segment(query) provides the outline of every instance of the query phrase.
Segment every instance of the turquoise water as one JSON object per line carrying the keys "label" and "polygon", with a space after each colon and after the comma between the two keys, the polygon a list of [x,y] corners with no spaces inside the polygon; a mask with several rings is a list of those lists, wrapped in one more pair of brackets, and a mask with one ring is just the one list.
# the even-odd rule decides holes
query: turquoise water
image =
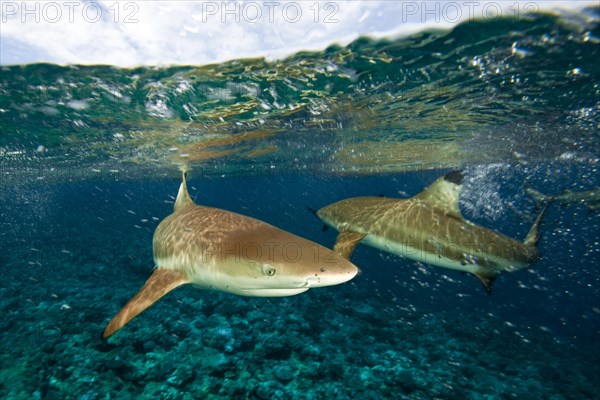
{"label": "turquoise water", "polygon": [[123,69],[106,66],[4,65],[0,75],[0,244],[0,326],[3,337],[0,355],[0,396],[13,399],[197,398],[366,399],[395,398],[422,399],[569,399],[598,397],[600,308],[597,270],[600,248],[599,213],[580,201],[551,204],[540,228],[540,258],[530,269],[501,274],[489,297],[475,277],[406,260],[360,244],[351,259],[363,272],[350,282],[285,298],[249,298],[186,287],[175,290],[107,341],[100,340],[101,331],[125,302],[135,294],[153,270],[151,237],[158,223],[171,212],[182,164],[191,167],[190,193],[197,203],[249,215],[331,248],[336,236],[308,211],[351,196],[409,197],[451,169],[463,169],[466,179],[459,202],[465,218],[518,239],[524,238],[538,210],[526,191],[527,187],[550,194],[599,188],[600,35],[597,9],[574,15],[539,15],[525,20],[503,19],[465,23],[450,31],[433,31],[398,40],[359,39],[348,46],[298,54],[280,61],[242,60],[207,66]]}

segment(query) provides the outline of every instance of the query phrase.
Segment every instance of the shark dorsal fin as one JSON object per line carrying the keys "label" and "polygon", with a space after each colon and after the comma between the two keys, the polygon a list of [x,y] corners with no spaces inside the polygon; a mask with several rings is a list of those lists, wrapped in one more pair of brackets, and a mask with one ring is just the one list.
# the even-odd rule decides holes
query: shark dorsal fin
{"label": "shark dorsal fin", "polygon": [[174,207],[174,212],[181,208],[185,206],[190,204],[194,204],[193,200],[190,197],[187,188],[187,182],[186,180],[187,176],[187,172],[183,172],[182,182],[179,189],[178,195],[175,202]]}
{"label": "shark dorsal fin", "polygon": [[437,209],[442,210],[449,216],[453,216],[457,218],[464,219],[459,209],[458,202],[463,179],[463,175],[461,171],[453,171],[438,179],[433,183],[418,194],[412,198],[424,202]]}

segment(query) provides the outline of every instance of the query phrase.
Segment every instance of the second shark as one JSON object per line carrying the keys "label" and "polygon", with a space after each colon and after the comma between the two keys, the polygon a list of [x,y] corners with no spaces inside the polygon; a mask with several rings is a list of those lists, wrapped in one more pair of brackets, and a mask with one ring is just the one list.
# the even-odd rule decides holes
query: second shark
{"label": "second shark", "polygon": [[369,245],[378,249],[432,265],[471,273],[479,278],[489,294],[493,282],[499,273],[526,268],[539,257],[539,253],[536,244],[538,237],[538,228],[545,210],[540,213],[523,242],[467,221],[459,210],[458,201],[463,179],[462,171],[454,171],[437,180],[416,196],[406,199],[397,199],[381,197],[355,197],[336,202],[317,211],[317,216],[327,225],[340,231],[333,250],[349,258],[359,242]]}

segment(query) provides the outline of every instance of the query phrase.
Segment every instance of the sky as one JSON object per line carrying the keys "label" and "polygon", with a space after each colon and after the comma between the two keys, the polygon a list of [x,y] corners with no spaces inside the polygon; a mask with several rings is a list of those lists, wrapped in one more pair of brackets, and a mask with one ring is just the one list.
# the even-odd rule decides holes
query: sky
{"label": "sky", "polygon": [[78,0],[36,1],[14,1],[0,0],[0,64],[7,65],[46,62],[61,64],[107,64],[128,67],[143,65],[198,65],[220,62],[235,58],[262,57],[277,59],[302,50],[321,50],[334,43],[345,45],[360,36],[396,38],[434,27],[445,29],[464,20],[496,18],[500,15],[514,17],[537,11],[550,11],[558,7],[574,10],[599,3],[596,1],[454,1],[347,1],[343,0],[329,1],[306,0],[288,1],[202,1],[198,0],[176,1]]}

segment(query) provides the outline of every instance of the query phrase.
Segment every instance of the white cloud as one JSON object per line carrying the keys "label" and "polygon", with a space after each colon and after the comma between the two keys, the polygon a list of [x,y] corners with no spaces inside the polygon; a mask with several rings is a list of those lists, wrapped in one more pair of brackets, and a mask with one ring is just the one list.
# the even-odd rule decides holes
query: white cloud
{"label": "white cloud", "polygon": [[[2,0],[1,5],[0,64],[14,64],[45,61],[63,64],[110,64],[124,66],[186,64],[202,64],[244,57],[260,57],[277,58],[302,50],[320,50],[334,42],[345,44],[361,35],[400,35],[412,33],[430,25],[447,26],[469,17],[485,15],[491,16],[496,12],[512,15],[529,11],[529,5],[538,9],[548,9],[557,6],[556,2],[504,2],[441,1],[435,2],[411,1],[182,1],[73,1],[69,0],[24,2]],[[573,9],[596,3],[595,1],[566,3]]]}

